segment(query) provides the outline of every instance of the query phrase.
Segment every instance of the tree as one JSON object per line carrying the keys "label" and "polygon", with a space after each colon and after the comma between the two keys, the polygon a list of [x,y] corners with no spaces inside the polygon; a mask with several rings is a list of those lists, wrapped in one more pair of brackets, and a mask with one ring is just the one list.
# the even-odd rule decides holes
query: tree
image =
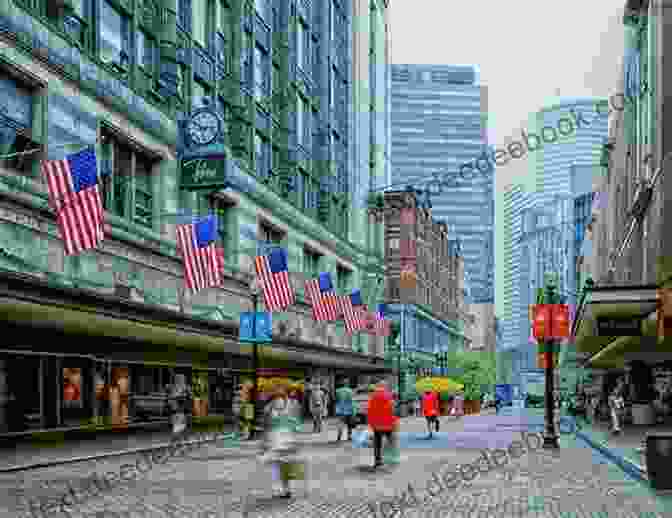
{"label": "tree", "polygon": [[465,399],[470,400],[480,399],[483,392],[482,388],[485,386],[494,386],[496,379],[496,362],[494,356],[490,353],[478,351],[457,351],[449,354],[449,366],[457,370],[462,370],[461,374],[450,376],[454,380],[464,385]]}

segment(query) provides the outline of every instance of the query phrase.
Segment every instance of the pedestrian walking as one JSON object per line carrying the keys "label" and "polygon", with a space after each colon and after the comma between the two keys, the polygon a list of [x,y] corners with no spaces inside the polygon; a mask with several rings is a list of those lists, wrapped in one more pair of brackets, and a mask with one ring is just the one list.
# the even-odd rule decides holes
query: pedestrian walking
{"label": "pedestrian walking", "polygon": [[620,423],[625,405],[624,394],[625,390],[625,386],[623,378],[619,378],[616,385],[609,396],[608,400],[612,423],[612,434],[616,435],[621,433],[621,428]]}
{"label": "pedestrian walking", "polygon": [[352,431],[355,426],[354,417],[353,391],[346,383],[336,391],[336,405],[335,412],[340,421],[338,429],[337,441],[341,441],[342,433],[344,427],[347,427],[347,440],[352,441]]}
{"label": "pedestrian walking", "polygon": [[368,423],[373,432],[374,462],[374,469],[383,465],[382,444],[383,437],[386,437],[387,446],[394,449],[397,438],[395,432],[398,432],[399,419],[394,412],[394,403],[392,395],[384,382],[380,382],[376,387],[369,399],[368,404]]}
{"label": "pedestrian walking", "polygon": [[174,435],[179,436],[187,433],[188,425],[188,415],[191,403],[191,390],[187,383],[185,374],[176,374],[170,392],[170,402],[172,413],[172,430]]}
{"label": "pedestrian walking", "polygon": [[423,394],[422,404],[423,414],[425,418],[429,433],[429,438],[433,437],[433,428],[437,433],[439,430],[439,424],[438,415],[439,411],[438,406],[438,398],[436,393],[428,390]]}
{"label": "pedestrian walking", "polygon": [[325,401],[325,397],[320,386],[316,385],[311,391],[310,396],[310,411],[313,421],[313,433],[321,433],[324,414]]}
{"label": "pedestrian walking", "polygon": [[298,402],[290,399],[285,389],[279,387],[274,390],[271,399],[264,409],[264,414],[266,422],[262,458],[265,463],[270,464],[272,469],[274,487],[279,481],[282,487],[278,490],[277,486],[273,488],[274,496],[280,496],[284,498],[291,498],[291,481],[303,478],[303,464],[299,456],[299,449],[295,434],[298,430],[300,420],[296,417],[299,412],[298,407]]}

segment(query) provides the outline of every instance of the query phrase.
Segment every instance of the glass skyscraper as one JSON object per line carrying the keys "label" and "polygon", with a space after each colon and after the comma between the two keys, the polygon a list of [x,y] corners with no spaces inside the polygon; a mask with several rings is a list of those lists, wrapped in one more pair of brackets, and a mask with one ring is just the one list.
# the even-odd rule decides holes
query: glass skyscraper
{"label": "glass skyscraper", "polygon": [[427,182],[438,175],[442,179],[447,174],[454,178],[454,186],[442,189],[441,194],[434,194],[431,199],[433,216],[448,225],[450,236],[460,238],[465,265],[465,273],[473,303],[494,303],[494,250],[493,233],[494,213],[493,172],[492,167],[484,174],[471,175],[466,178],[458,178],[460,166],[479,157],[487,145],[486,121],[487,107],[487,90],[479,84],[478,71],[474,66],[418,65],[392,65],[391,87],[392,91],[392,183],[397,189],[409,185],[427,187]]}

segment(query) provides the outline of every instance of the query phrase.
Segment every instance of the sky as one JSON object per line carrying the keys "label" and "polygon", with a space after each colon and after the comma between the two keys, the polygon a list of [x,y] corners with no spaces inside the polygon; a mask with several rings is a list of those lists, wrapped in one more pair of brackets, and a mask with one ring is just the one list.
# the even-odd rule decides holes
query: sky
{"label": "sky", "polygon": [[[510,138],[520,135],[520,128],[526,128],[529,115],[561,96],[572,97],[608,96],[614,92],[623,52],[623,35],[622,14],[625,0],[566,0],[559,2],[548,0],[516,0],[512,3],[493,0],[470,0],[463,2],[440,0],[390,0],[391,59],[393,64],[448,64],[477,65],[480,70],[480,83],[488,87],[488,132],[490,144],[498,148]],[[519,181],[527,172],[526,158],[497,167],[495,179],[496,185],[496,314],[502,315],[503,233],[499,219],[501,194],[506,185]]]}

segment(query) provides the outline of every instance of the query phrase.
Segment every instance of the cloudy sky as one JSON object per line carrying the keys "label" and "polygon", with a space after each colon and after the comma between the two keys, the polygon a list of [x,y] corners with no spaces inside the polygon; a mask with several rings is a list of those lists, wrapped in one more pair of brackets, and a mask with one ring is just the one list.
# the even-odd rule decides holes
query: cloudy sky
{"label": "cloudy sky", "polygon": [[[488,114],[490,143],[499,148],[509,137],[520,135],[520,127],[526,127],[529,114],[558,97],[608,96],[613,91],[623,50],[623,28],[621,19],[624,0],[566,0],[559,2],[548,0],[516,0],[512,3],[493,0],[470,0],[459,2],[440,0],[390,0],[391,15],[392,62],[396,64],[474,64],[480,67],[481,84],[488,86]],[[496,183],[498,203],[505,185],[516,182],[526,171],[526,160],[522,159],[497,168]],[[496,312],[501,315],[502,235],[501,223],[496,221],[497,279]]]}

